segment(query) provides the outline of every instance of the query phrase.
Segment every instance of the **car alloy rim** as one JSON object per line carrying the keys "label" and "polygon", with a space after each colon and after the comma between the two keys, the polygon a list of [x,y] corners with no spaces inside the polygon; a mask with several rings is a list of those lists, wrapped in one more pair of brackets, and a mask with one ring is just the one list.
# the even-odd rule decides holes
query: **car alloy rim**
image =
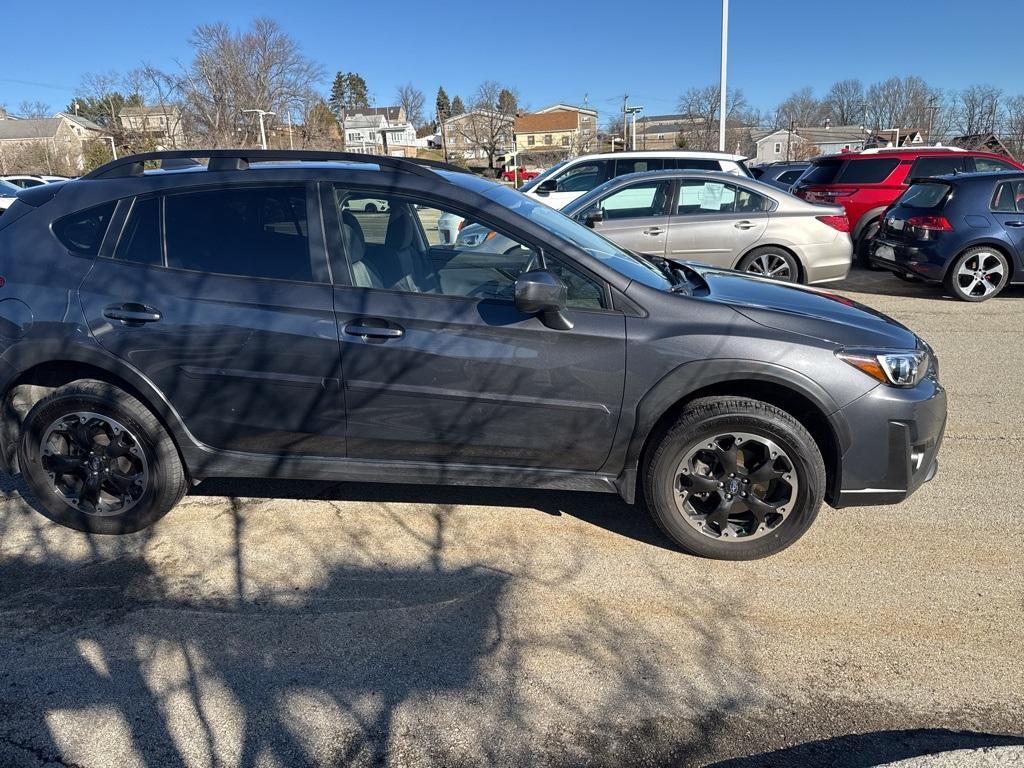
{"label": "car alloy rim", "polygon": [[792,279],[792,274],[790,266],[787,260],[781,255],[774,253],[766,253],[759,256],[749,264],[746,271],[749,273],[779,280],[784,280],[788,281]]}
{"label": "car alloy rim", "polygon": [[798,497],[799,483],[795,465],[788,455],[772,440],[763,436],[744,432],[721,433],[692,445],[684,454],[676,469],[674,477],[674,497],[677,508],[689,525],[702,534],[717,540],[748,540],[767,535],[777,528],[792,512]]}
{"label": "car alloy rim", "polygon": [[121,423],[110,417],[90,412],[74,412],[60,417],[49,426],[40,442],[41,463],[48,475],[54,491],[70,507],[90,515],[105,516],[125,513],[138,503],[148,486],[149,468],[145,453],[135,435]]}
{"label": "car alloy rim", "polygon": [[999,290],[1006,275],[1004,264],[998,256],[991,252],[981,251],[965,259],[957,271],[957,285],[965,295],[973,297],[982,297],[990,295]]}

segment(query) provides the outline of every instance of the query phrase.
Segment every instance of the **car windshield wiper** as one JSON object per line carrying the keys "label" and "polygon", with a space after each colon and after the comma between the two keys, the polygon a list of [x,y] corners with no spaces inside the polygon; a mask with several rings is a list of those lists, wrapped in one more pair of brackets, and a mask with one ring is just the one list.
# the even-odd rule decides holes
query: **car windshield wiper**
{"label": "car windshield wiper", "polygon": [[670,262],[662,257],[635,252],[627,249],[627,253],[637,260],[647,265],[652,266],[664,275],[672,285],[670,290],[674,292],[688,292],[689,288],[688,283],[673,268]]}

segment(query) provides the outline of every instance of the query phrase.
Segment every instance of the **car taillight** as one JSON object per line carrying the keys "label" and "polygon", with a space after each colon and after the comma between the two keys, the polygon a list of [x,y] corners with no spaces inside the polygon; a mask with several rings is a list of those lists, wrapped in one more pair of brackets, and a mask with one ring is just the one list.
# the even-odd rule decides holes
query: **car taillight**
{"label": "car taillight", "polygon": [[824,215],[815,217],[823,223],[841,232],[851,232],[848,218],[844,215]]}
{"label": "car taillight", "polygon": [[459,223],[457,227],[457,231],[461,231],[465,225],[466,225],[467,221],[466,219],[462,219]]}
{"label": "car taillight", "polygon": [[953,227],[945,216],[926,215],[922,216],[911,217],[907,221],[907,226],[929,231],[952,231]]}

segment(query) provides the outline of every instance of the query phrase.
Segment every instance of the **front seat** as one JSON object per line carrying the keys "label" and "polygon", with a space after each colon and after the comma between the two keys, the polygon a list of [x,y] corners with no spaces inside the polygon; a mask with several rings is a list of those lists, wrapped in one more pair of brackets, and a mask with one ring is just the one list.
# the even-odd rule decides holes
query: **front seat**
{"label": "front seat", "polygon": [[352,271],[353,282],[355,286],[366,288],[382,288],[386,287],[384,279],[373,266],[366,261],[365,256],[366,252],[365,239],[361,225],[355,216],[349,211],[345,209],[342,213],[342,232]]}
{"label": "front seat", "polygon": [[436,292],[436,282],[429,267],[427,254],[422,251],[417,234],[417,224],[408,206],[396,206],[391,208],[391,214],[385,239],[385,249],[397,270],[391,289],[413,292]]}

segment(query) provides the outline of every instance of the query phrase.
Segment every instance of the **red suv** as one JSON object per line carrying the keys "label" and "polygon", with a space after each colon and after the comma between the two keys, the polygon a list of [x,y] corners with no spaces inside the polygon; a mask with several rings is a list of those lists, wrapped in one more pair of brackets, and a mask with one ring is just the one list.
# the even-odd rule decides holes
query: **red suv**
{"label": "red suv", "polygon": [[1024,170],[1023,166],[1006,157],[986,152],[973,152],[950,147],[930,147],[922,149],[882,148],[818,157],[794,186],[792,193],[809,201],[841,205],[845,208],[855,246],[855,254],[861,265],[868,266],[870,242],[877,233],[883,212],[907,189],[908,180],[949,174],[1007,170]]}

